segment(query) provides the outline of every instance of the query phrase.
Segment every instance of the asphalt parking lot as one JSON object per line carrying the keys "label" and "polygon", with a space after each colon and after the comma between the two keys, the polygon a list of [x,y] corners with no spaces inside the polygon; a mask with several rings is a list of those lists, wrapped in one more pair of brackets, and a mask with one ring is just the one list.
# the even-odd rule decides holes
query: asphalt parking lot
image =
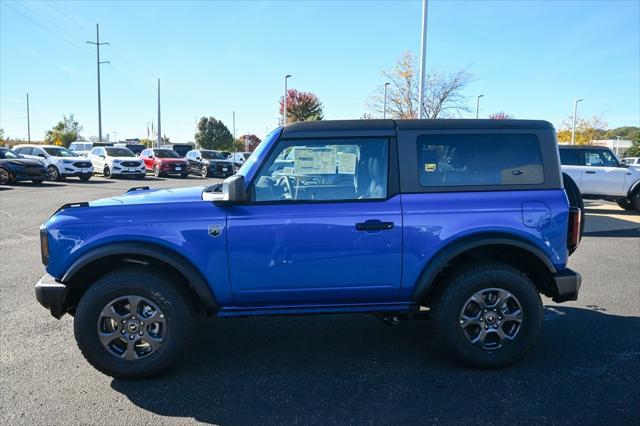
{"label": "asphalt parking lot", "polygon": [[61,204],[116,195],[133,186],[147,185],[165,187],[207,185],[218,180],[192,177],[140,181],[93,179],[85,184],[71,178],[67,182],[32,185],[27,183],[0,189],[1,250],[0,325],[0,424],[180,424],[199,422],[222,424],[324,423],[423,424],[486,424],[521,423],[640,424],[640,215],[625,212],[612,203],[587,201],[588,212],[584,239],[568,265],[584,276],[579,301],[556,305],[546,299],[545,325],[539,342],[524,361],[508,369],[493,371],[468,370],[449,362],[432,343],[427,321],[413,321],[391,327],[368,315],[291,318],[204,319],[178,367],[163,378],[130,382],[110,379],[94,370],[82,357],[73,338],[72,317],[55,320],[34,299],[33,285],[44,272],[39,253],[38,228],[42,221]]}

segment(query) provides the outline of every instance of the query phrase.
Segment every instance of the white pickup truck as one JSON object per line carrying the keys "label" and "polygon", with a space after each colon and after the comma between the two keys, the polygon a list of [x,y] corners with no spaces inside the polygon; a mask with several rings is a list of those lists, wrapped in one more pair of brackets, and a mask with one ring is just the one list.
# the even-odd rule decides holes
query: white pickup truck
{"label": "white pickup truck", "polygon": [[623,165],[608,147],[588,146],[567,146],[559,145],[562,171],[570,176],[575,182],[585,199],[602,199],[616,201],[619,206],[626,210],[635,210],[640,212],[640,169]]}

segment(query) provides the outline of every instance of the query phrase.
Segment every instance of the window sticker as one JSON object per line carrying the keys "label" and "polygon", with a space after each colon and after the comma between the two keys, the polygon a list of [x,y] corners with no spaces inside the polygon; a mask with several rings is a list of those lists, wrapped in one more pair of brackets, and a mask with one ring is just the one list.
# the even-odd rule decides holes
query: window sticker
{"label": "window sticker", "polygon": [[425,172],[435,172],[437,167],[437,164],[435,163],[426,163],[425,162],[424,167]]}
{"label": "window sticker", "polygon": [[296,149],[295,152],[294,168],[295,174],[336,174],[336,153],[335,148],[325,147],[321,148],[304,148]]}
{"label": "window sticker", "polygon": [[356,154],[347,153],[343,152],[337,153],[338,163],[338,174],[349,174],[354,175],[356,170]]}

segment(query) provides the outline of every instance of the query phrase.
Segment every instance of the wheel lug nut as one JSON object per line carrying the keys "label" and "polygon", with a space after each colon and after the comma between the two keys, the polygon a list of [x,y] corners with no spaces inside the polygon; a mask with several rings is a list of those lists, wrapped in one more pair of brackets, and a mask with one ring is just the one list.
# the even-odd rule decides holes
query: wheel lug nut
{"label": "wheel lug nut", "polygon": [[140,336],[143,336],[144,334],[141,330],[139,333]]}
{"label": "wheel lug nut", "polygon": [[126,330],[124,329],[122,329],[121,333],[124,334],[126,334]]}
{"label": "wheel lug nut", "polygon": [[132,334],[131,333],[129,337],[131,341],[132,340],[134,339],[134,335]]}
{"label": "wheel lug nut", "polygon": [[126,320],[123,319],[122,322],[124,325],[126,322]]}

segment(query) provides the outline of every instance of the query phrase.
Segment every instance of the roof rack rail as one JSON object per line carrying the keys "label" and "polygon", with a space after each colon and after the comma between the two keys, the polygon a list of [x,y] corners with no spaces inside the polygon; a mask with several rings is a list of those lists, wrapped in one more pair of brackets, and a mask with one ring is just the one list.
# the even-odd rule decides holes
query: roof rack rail
{"label": "roof rack rail", "polygon": [[140,186],[138,187],[133,187],[127,190],[126,193],[140,191],[150,190],[149,186]]}

